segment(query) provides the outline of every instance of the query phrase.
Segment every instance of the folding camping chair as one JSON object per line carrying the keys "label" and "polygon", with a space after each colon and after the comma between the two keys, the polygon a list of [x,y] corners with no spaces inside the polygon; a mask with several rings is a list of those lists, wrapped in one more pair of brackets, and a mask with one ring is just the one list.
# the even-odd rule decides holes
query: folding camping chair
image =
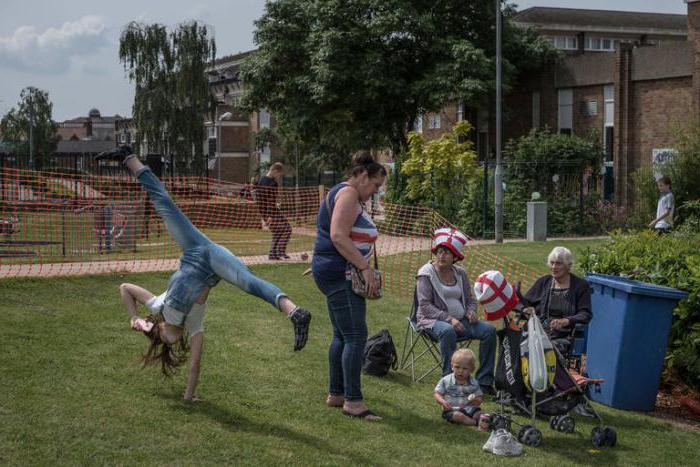
{"label": "folding camping chair", "polygon": [[[412,308],[410,314],[407,318],[407,325],[402,353],[401,362],[398,369],[403,370],[410,366],[412,378],[412,382],[419,382],[441,367],[442,361],[438,346],[438,342],[428,331],[418,329],[416,318],[418,303],[416,290],[414,289]],[[428,369],[417,378],[416,373],[417,363],[424,357],[429,360]],[[458,338],[457,343],[457,348],[467,348],[471,343],[471,339],[467,338]]]}

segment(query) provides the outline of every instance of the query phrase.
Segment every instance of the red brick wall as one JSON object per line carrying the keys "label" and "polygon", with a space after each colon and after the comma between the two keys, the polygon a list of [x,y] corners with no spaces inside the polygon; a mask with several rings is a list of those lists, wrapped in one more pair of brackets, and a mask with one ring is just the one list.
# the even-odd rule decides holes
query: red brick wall
{"label": "red brick wall", "polygon": [[451,103],[443,107],[440,112],[441,124],[439,129],[429,129],[429,117],[433,113],[426,113],[423,117],[423,136],[426,141],[440,138],[442,134],[451,132],[454,126],[457,122],[457,104]]}
{"label": "red brick wall", "polygon": [[[585,137],[592,131],[597,131],[602,144],[602,131],[604,120],[604,90],[603,86],[597,85],[577,88],[574,88],[573,95],[573,122],[574,134]],[[584,110],[588,101],[596,101],[597,113],[592,116],[587,116]]]}
{"label": "red brick wall", "polygon": [[682,78],[637,82],[632,83],[632,88],[629,117],[630,121],[630,143],[629,148],[633,155],[633,167],[629,167],[630,172],[651,163],[652,149],[656,148],[675,147],[677,140],[675,131],[683,125],[688,123],[694,110],[693,103],[692,78]]}
{"label": "red brick wall", "polygon": [[[249,182],[249,157],[223,157],[221,161],[221,178],[229,182],[241,183],[245,183]],[[214,176],[216,176],[216,172],[214,172]]]}
{"label": "red brick wall", "polygon": [[221,152],[249,152],[251,145],[251,137],[250,128],[247,126],[222,126],[221,131],[222,140],[220,148]]}

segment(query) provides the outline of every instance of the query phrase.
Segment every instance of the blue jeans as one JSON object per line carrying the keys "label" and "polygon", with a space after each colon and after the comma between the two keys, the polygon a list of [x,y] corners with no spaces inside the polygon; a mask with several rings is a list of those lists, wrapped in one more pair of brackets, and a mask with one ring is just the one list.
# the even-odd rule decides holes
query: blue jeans
{"label": "blue jeans", "polygon": [[365,299],[352,292],[350,281],[345,279],[332,281],[314,275],[317,286],[326,297],[329,315],[333,330],[333,334],[329,350],[329,394],[336,395],[343,395],[346,401],[362,400],[361,383],[361,372],[364,355],[364,350],[368,335],[366,321],[366,304]]}
{"label": "blue jeans", "polygon": [[479,354],[479,367],[475,377],[481,385],[491,386],[494,382],[495,353],[497,343],[495,326],[482,321],[472,324],[465,318],[460,321],[465,329],[464,333],[457,333],[452,325],[444,321],[436,321],[432,328],[426,331],[438,341],[442,360],[442,371],[443,375],[451,373],[451,358],[456,348],[457,340],[476,339],[480,341]]}
{"label": "blue jeans", "polygon": [[279,300],[285,296],[278,287],[257,277],[236,257],[227,249],[213,242],[196,228],[172,200],[162,184],[149,168],[145,167],[135,175],[150,197],[156,211],[161,217],[170,235],[183,251],[180,261],[180,267],[170,278],[164,304],[180,313],[181,321],[169,324],[182,325],[194,302],[201,294],[206,287],[212,288],[222,279],[248,293],[258,297],[279,308]]}

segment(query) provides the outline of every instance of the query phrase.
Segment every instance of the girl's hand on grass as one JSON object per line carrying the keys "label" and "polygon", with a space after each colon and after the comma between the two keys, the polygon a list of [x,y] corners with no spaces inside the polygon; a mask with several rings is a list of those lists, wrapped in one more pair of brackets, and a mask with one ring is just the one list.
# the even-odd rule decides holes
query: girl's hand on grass
{"label": "girl's hand on grass", "polygon": [[147,321],[142,318],[138,317],[131,317],[131,328],[136,331],[148,332],[153,328],[153,323]]}

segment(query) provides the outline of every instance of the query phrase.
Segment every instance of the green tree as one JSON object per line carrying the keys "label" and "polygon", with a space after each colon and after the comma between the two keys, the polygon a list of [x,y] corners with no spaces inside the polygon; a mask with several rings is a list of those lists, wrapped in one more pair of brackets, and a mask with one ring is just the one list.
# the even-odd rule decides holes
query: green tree
{"label": "green tree", "polygon": [[480,175],[472,140],[466,138],[472,130],[471,124],[464,120],[455,126],[452,132],[443,134],[441,138],[425,142],[421,134],[412,132],[408,136],[408,153],[401,169],[406,178],[406,195],[407,201],[434,208],[448,219],[454,219],[458,209],[463,190]]}
{"label": "green tree", "polygon": [[204,118],[211,115],[215,104],[211,95],[205,71],[215,58],[216,50],[215,43],[208,28],[193,21],[178,25],[174,31],[168,32],[165,26],[158,24],[147,25],[131,21],[123,30],[120,39],[119,57],[135,87],[133,115],[137,129],[137,147],[146,140],[149,152],[175,155],[177,164],[199,172],[204,171]]}
{"label": "green tree", "polygon": [[[243,105],[248,111],[266,107],[296,140],[307,142],[312,151],[323,156],[336,169],[345,167],[349,161],[348,154],[362,148],[390,148],[399,160],[407,147],[407,134],[417,116],[424,112],[436,111],[449,100],[475,105],[493,89],[495,40],[494,35],[495,14],[492,2],[483,0],[449,0],[427,2],[423,0],[279,0],[267,2],[265,13],[256,23],[255,40],[259,48],[242,66],[242,79],[247,84]],[[534,66],[555,54],[554,50],[531,32],[518,32],[506,21],[504,25],[504,77],[506,85],[513,85],[517,66]],[[506,8],[506,18],[513,11]]]}
{"label": "green tree", "polygon": [[30,159],[30,153],[33,158],[31,162],[32,168],[41,169],[44,160],[56,150],[58,138],[56,134],[57,125],[52,118],[52,104],[46,91],[33,87],[27,87],[21,91],[20,98],[17,108],[13,107],[0,121],[0,132],[5,140],[11,144],[18,156]]}

